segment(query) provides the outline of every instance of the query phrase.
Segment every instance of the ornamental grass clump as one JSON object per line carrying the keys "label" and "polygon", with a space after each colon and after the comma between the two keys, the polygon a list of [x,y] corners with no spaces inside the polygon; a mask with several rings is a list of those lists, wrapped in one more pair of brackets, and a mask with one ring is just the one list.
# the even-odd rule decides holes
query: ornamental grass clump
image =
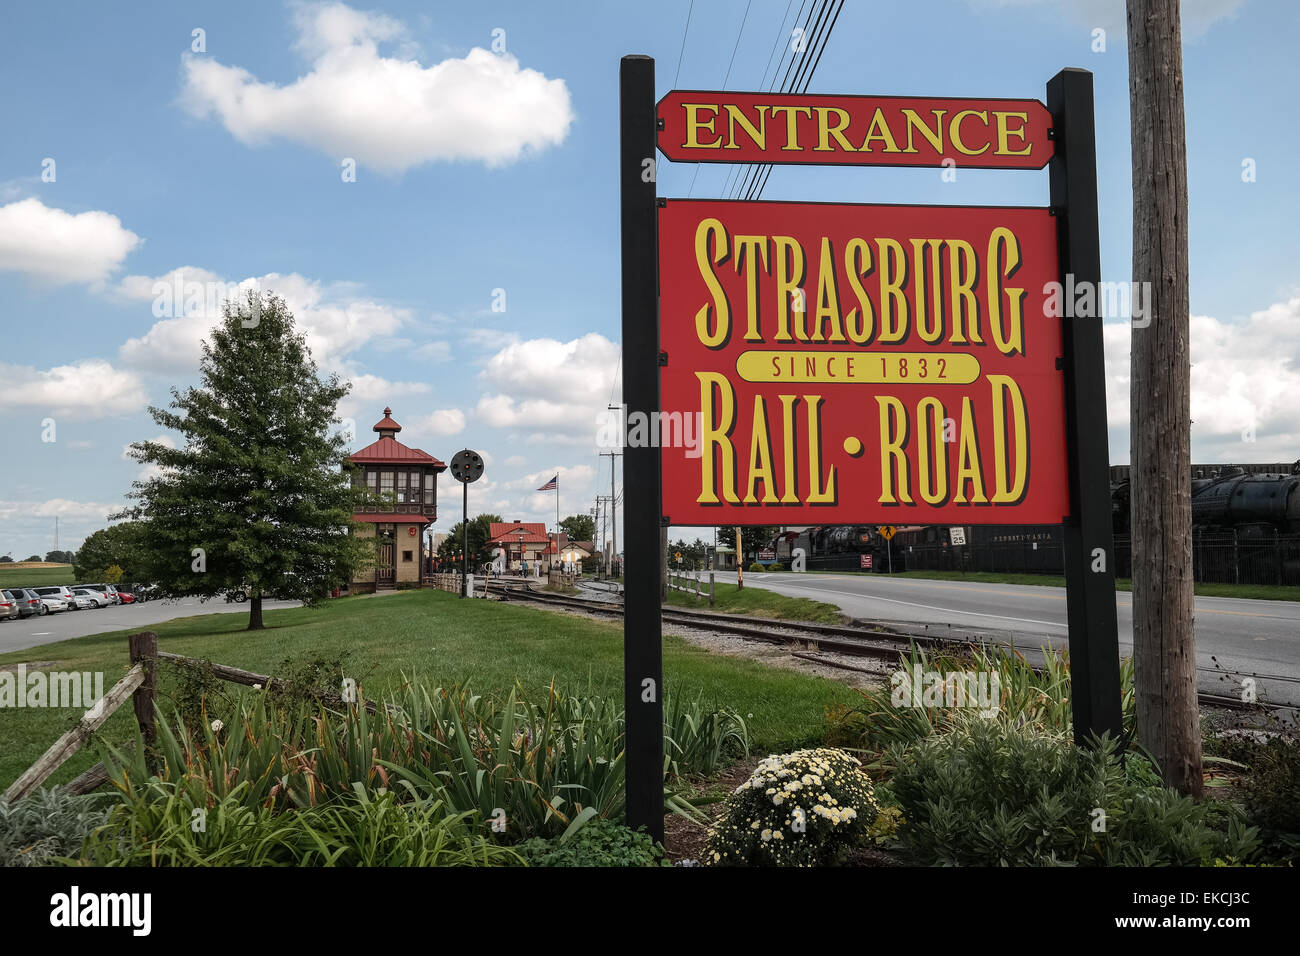
{"label": "ornamental grass clump", "polygon": [[854,846],[862,842],[880,810],[869,778],[860,770],[860,762],[843,751],[832,749],[809,749],[763,759],[749,779],[726,799],[721,817],[712,830],[705,851],[705,864],[717,866],[809,866],[833,864]]}

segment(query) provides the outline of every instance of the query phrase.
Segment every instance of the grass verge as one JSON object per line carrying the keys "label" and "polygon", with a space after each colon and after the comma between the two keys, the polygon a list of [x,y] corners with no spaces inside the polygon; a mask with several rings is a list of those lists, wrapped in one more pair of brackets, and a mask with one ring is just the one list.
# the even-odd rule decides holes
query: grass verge
{"label": "grass verge", "polygon": [[[267,629],[248,633],[243,615],[208,615],[155,624],[162,650],[272,674],[285,659],[350,652],[347,668],[370,698],[400,689],[404,676],[420,679],[432,686],[468,683],[477,693],[505,695],[516,682],[534,692],[554,681],[563,692],[623,697],[622,627],[561,613],[482,600],[459,600],[456,595],[429,589],[371,599],[341,598],[314,609],[301,608],[267,611]],[[755,750],[782,752],[821,739],[827,707],[851,701],[853,690],[837,682],[709,652],[670,635],[664,635],[665,691],[736,710],[746,721]],[[79,710],[0,709],[0,790],[7,786],[81,716]],[[103,671],[105,690],[124,674],[128,665],[126,632],[86,637],[0,655],[0,668],[11,668],[19,662],[46,661],[45,670]],[[101,734],[118,743],[134,736],[133,715],[129,704],[110,717]],[[101,759],[93,743],[65,764],[50,782],[63,783]],[[171,667],[160,673],[160,705],[171,708],[175,686]]]}
{"label": "grass verge", "polygon": [[698,598],[692,593],[669,589],[667,604],[671,606],[791,620],[836,624],[846,623],[847,619],[837,605],[806,598],[791,597],[758,587],[739,589],[734,584],[715,582],[715,604],[710,607],[707,591],[707,581],[703,581],[702,588],[704,596]]}

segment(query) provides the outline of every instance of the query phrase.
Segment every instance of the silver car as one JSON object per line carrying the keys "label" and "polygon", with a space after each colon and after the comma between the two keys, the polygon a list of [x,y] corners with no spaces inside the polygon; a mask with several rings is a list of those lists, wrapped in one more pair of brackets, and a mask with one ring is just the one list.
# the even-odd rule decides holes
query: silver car
{"label": "silver car", "polygon": [[95,589],[83,587],[72,588],[72,595],[77,602],[79,608],[101,608],[113,603],[106,593]]}

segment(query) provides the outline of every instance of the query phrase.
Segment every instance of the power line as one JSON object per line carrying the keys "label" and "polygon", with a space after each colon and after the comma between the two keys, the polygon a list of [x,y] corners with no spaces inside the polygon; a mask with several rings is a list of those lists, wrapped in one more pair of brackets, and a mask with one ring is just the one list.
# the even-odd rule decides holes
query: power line
{"label": "power line", "polygon": [[[772,65],[772,61],[786,34],[786,23],[794,0],[788,0],[786,9],[779,24],[779,29],[757,88],[761,89],[767,78],[767,74]],[[737,164],[732,167],[724,182],[721,192],[724,196],[729,194],[733,185],[748,167]],[[808,0],[801,0],[801,6]]]}
{"label": "power line", "polygon": [[693,12],[693,6],[694,0],[691,0],[690,6],[683,34],[679,55],[679,59],[673,85],[676,89],[680,74],[686,41]]}
{"label": "power line", "polygon": [[[843,8],[844,0],[839,0],[829,24],[824,32],[819,32],[814,44],[816,48],[814,54],[810,56],[811,63],[807,70],[802,86],[797,92],[805,93],[810,85],[818,65],[826,47],[839,15]],[[764,189],[773,168],[773,164],[768,164],[762,179],[752,197],[756,200],[761,198]],[[820,40],[820,47],[816,46],[816,40]]]}
{"label": "power line", "polygon": [[[783,64],[789,55],[789,62],[786,66],[785,75],[782,79],[781,92],[788,92],[786,85],[790,71],[802,51],[795,49],[793,43],[787,43],[781,58],[777,63],[767,87],[767,92],[772,92]],[[743,174],[743,180],[730,198],[738,198],[743,192],[749,199],[758,176],[762,173],[763,166],[760,164],[747,167]],[[809,25],[813,17],[818,0],[813,0],[813,7],[808,7],[807,0],[801,0],[801,5],[795,16],[793,23],[798,23],[800,17],[804,15],[804,9],[808,9],[807,15],[804,19],[803,32],[804,40],[807,36]],[[782,35],[785,36],[784,25]]]}
{"label": "power line", "polygon": [[[752,0],[748,0],[746,8],[735,43],[722,86],[723,91],[727,88],[729,78],[748,17],[752,4]],[[702,164],[697,163],[687,192],[688,197],[692,196],[694,187]]]}

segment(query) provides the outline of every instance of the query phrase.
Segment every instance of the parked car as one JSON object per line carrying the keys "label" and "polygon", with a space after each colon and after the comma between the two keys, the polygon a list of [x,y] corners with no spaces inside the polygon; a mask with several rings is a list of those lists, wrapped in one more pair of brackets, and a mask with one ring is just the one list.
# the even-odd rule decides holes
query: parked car
{"label": "parked car", "polygon": [[20,614],[18,600],[13,593],[7,590],[0,590],[0,620],[7,620],[19,618]]}
{"label": "parked car", "polygon": [[49,609],[39,596],[29,589],[21,588],[13,588],[9,590],[18,602],[20,614],[23,619],[33,616],[42,616],[49,613]]}
{"label": "parked car", "polygon": [[99,608],[105,607],[112,603],[111,600],[105,592],[89,587],[76,587],[72,592],[75,598],[90,602],[84,606]]}
{"label": "parked car", "polygon": [[71,589],[65,586],[46,586],[33,589],[42,599],[53,597],[59,598],[63,604],[63,609],[70,610],[78,610],[77,605],[74,599]]}
{"label": "parked car", "polygon": [[122,604],[134,604],[136,601],[135,595],[129,589],[125,589],[125,587],[119,587],[117,590],[118,595]]}
{"label": "parked car", "polygon": [[108,597],[110,604],[119,604],[123,603],[115,585],[104,583],[85,584],[84,587],[102,592]]}
{"label": "parked car", "polygon": [[83,588],[71,588],[71,601],[75,609],[95,609],[107,605],[107,600],[102,594]]}
{"label": "parked car", "polygon": [[46,607],[49,613],[53,613],[65,611],[69,609],[68,602],[56,588],[56,593],[50,594],[39,593],[45,589],[30,589]]}

